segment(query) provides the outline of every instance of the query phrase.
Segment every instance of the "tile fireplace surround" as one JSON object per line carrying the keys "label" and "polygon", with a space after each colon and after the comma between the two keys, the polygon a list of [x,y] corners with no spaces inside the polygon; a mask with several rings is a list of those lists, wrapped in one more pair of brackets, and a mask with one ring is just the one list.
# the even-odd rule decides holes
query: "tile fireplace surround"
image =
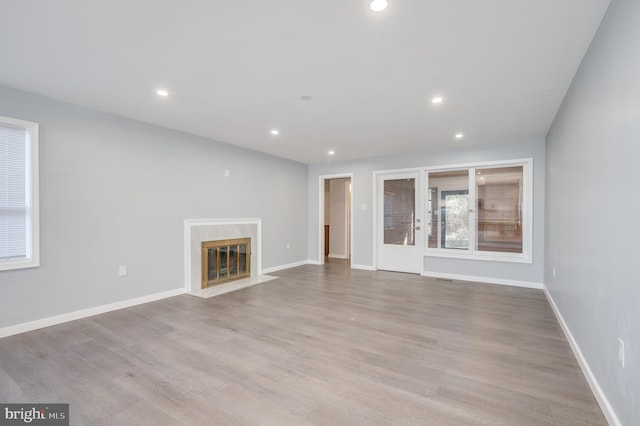
{"label": "tile fireplace surround", "polygon": [[[271,280],[277,278],[266,275],[261,275],[261,219],[218,219],[196,220],[185,220],[184,227],[185,249],[185,280],[187,293],[199,297],[206,298]],[[236,239],[239,238],[251,238],[251,261],[250,265],[251,277],[202,289],[201,263],[201,242],[206,241]]]}

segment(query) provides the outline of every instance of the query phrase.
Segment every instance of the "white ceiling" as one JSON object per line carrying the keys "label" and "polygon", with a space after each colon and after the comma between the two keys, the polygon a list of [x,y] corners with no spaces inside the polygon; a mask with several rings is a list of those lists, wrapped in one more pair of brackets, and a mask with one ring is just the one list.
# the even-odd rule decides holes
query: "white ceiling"
{"label": "white ceiling", "polygon": [[[368,10],[368,0],[184,0],[180,1],[138,0],[89,1],[85,0],[0,0],[0,84],[102,111],[308,163],[328,161],[327,150],[336,150],[335,160],[413,152],[432,146],[513,141],[545,136],[566,91],[608,5],[610,0],[389,0],[389,8],[379,15]],[[171,96],[163,99],[154,94],[158,87],[166,88]],[[439,107],[429,101],[436,94],[446,99]],[[465,132],[464,140],[454,140],[455,132]],[[280,130],[278,137],[270,134],[272,127]],[[298,99],[302,95],[312,96],[310,102]]]}

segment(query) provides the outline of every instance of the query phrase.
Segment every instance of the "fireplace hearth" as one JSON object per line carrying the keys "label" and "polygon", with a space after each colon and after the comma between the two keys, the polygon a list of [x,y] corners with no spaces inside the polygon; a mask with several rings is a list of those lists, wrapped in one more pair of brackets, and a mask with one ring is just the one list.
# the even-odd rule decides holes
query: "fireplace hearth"
{"label": "fireplace hearth", "polygon": [[233,239],[214,241],[205,241],[201,242],[202,252],[202,289],[240,279],[250,277],[251,238],[241,238],[237,239]]}

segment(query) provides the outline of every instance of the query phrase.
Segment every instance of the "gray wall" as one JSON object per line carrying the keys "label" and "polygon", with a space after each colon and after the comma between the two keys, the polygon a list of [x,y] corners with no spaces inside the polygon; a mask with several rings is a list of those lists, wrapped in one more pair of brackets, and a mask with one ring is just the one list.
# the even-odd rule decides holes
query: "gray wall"
{"label": "gray wall", "polygon": [[[0,115],[36,122],[40,123],[41,268],[0,272],[0,327],[7,326],[174,289],[184,286],[183,220],[246,217],[263,219],[263,269],[307,259],[307,165],[96,112],[71,105],[0,87]],[[118,265],[128,265],[128,277],[118,278]],[[230,169],[230,178],[224,179],[224,169]],[[288,242],[292,245],[289,252],[285,247]]]}
{"label": "gray wall", "polygon": [[[353,265],[371,266],[373,262],[373,171],[415,167],[470,163],[475,162],[524,158],[534,158],[534,168],[533,197],[534,201],[533,224],[533,264],[528,264],[455,259],[431,257],[425,258],[425,270],[434,272],[475,276],[506,280],[521,281],[539,284],[543,283],[544,265],[544,228],[545,152],[544,140],[537,139],[503,144],[465,146],[463,142],[451,142],[456,145],[448,149],[441,149],[408,155],[316,164],[309,165],[308,209],[309,215],[308,227],[309,259],[318,260],[318,234],[319,176],[354,172],[352,185],[353,207],[353,231],[354,245],[351,250]],[[361,204],[366,204],[368,210],[361,210]]]}
{"label": "gray wall", "polygon": [[[640,417],[640,281],[638,273],[638,248],[636,239],[640,236],[640,203],[638,198],[640,179],[640,9],[639,0],[613,0],[552,126],[547,138],[547,210],[545,283],[596,378],[623,424],[638,424]],[[617,340],[619,336],[627,343],[627,366],[623,371],[617,365]],[[556,279],[552,274],[552,267],[556,267]]]}

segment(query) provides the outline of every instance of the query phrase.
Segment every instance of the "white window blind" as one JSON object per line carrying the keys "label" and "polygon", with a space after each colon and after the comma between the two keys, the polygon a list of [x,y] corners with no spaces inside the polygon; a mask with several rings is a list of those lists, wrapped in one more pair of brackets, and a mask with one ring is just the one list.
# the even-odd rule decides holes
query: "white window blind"
{"label": "white window blind", "polygon": [[0,117],[0,270],[37,266],[38,262],[37,247],[37,218],[34,214],[34,200],[37,200],[37,180],[34,185],[34,176],[37,179],[37,124],[8,119]]}
{"label": "white window blind", "polygon": [[26,131],[22,129],[15,129],[2,126],[0,130],[0,259],[4,260],[17,259],[24,259],[28,258],[27,247],[27,230],[28,208],[25,185],[26,181]]}

